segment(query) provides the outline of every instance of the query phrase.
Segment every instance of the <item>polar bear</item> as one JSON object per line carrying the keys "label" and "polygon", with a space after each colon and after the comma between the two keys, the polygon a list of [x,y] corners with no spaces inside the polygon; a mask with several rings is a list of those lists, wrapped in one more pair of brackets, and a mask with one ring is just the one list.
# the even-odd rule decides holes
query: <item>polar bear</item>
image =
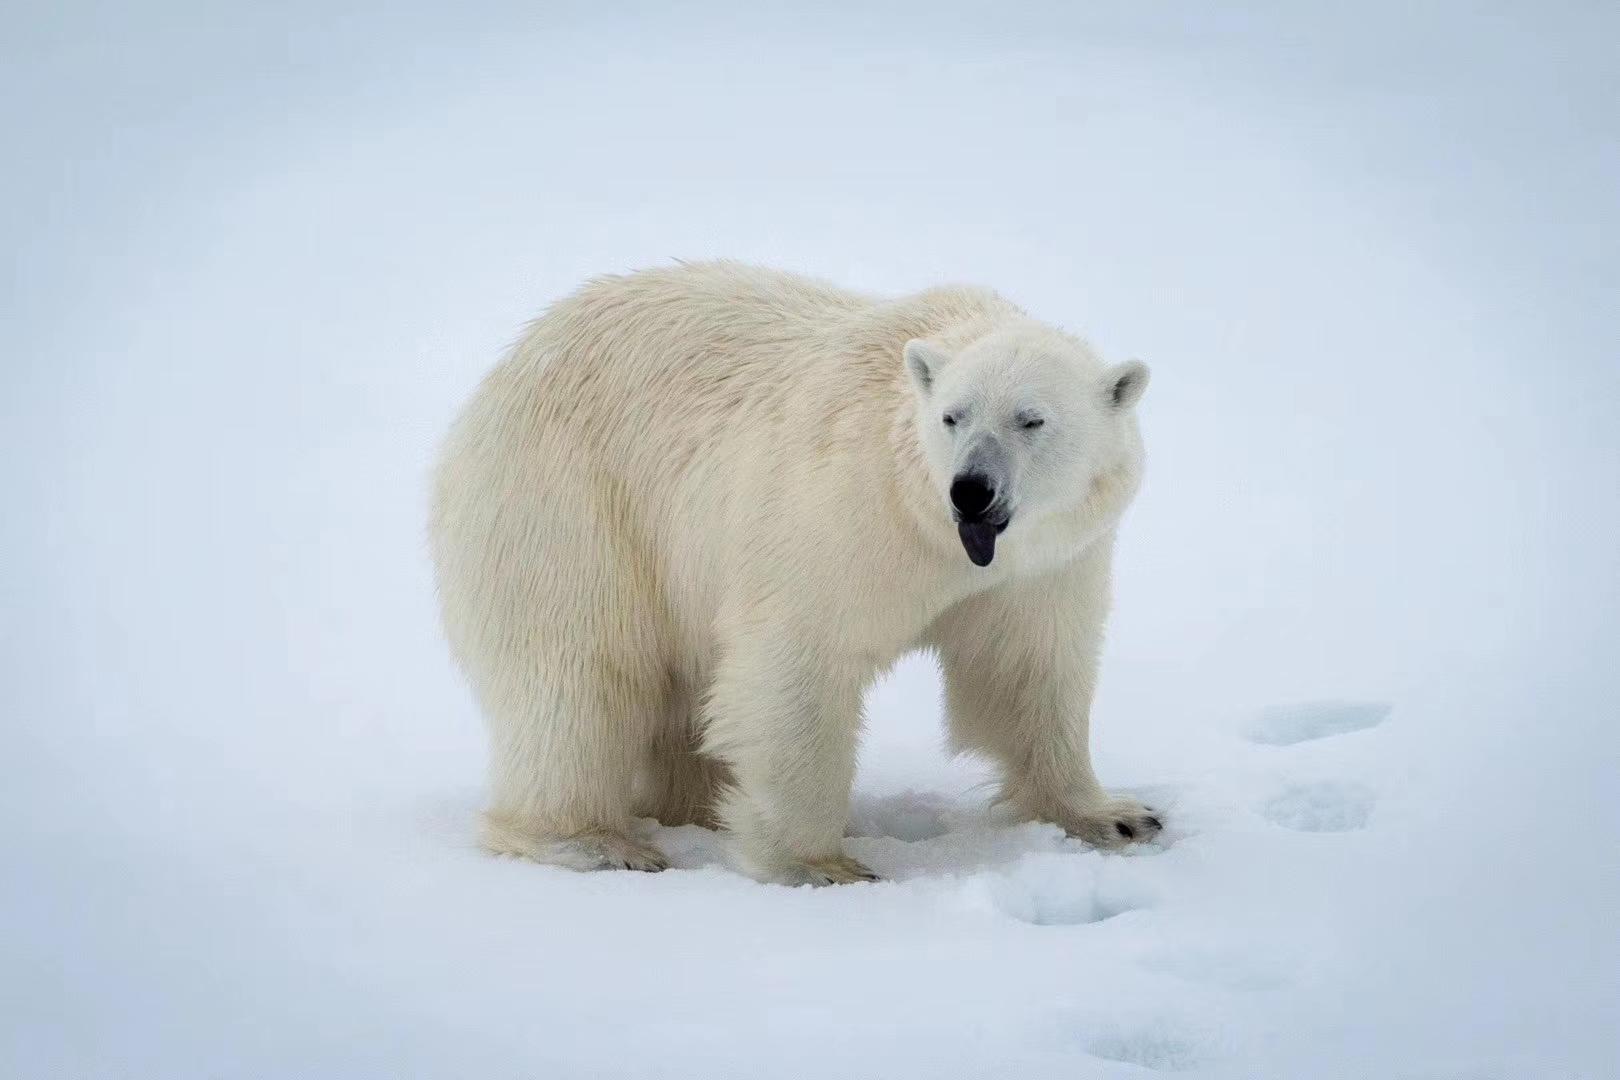
{"label": "polar bear", "polygon": [[1003,772],[1002,798],[1024,817],[1051,822],[1101,848],[1148,839],[1162,827],[1150,808],[1102,789],[1089,762],[1088,730],[1117,524],[1138,486],[1144,456],[1134,409],[1149,379],[1138,361],[1106,366],[1084,342],[1036,321],[990,290],[954,286],[883,300],[795,275],[720,261],[596,279],[543,315],[481,385],[452,429],[436,474],[430,534],[446,633],[487,719],[491,740],[491,796],[482,839],[489,850],[576,868],[663,869],[665,857],[633,833],[636,817],[725,827],[738,868],[763,881],[822,884],[872,880],[873,873],[843,852],[864,687],[908,650],[934,649],[943,668],[951,745],[990,756]]}

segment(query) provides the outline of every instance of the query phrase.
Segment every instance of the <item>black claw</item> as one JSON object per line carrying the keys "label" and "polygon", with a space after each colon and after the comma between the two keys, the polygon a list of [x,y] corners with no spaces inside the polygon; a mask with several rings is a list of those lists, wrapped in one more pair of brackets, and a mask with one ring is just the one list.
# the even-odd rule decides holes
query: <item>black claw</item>
{"label": "black claw", "polygon": [[1134,830],[1127,824],[1123,822],[1116,822],[1115,827],[1120,836],[1126,839],[1133,839],[1135,835]]}
{"label": "black claw", "polygon": [[1155,829],[1162,829],[1162,823],[1159,818],[1150,815],[1146,820],[1151,827]]}

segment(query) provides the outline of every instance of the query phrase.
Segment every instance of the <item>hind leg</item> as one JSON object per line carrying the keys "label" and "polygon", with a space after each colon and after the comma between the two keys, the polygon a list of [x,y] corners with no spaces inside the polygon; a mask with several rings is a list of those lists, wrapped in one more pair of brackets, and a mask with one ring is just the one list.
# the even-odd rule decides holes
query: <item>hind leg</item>
{"label": "hind leg", "polygon": [[717,806],[721,792],[730,781],[730,772],[723,762],[700,751],[701,739],[694,727],[695,718],[688,698],[683,694],[671,710],[668,722],[654,737],[640,804],[646,814],[669,826],[693,824],[712,829],[719,827]]}
{"label": "hind leg", "polygon": [[561,690],[569,681],[569,664],[560,672],[554,666],[543,674],[551,687],[517,714],[509,717],[492,708],[491,804],[486,816],[482,841],[488,850],[582,870],[605,868],[662,870],[668,863],[655,848],[633,837],[632,789],[636,768],[645,752],[654,702],[602,672],[579,678],[577,686]]}
{"label": "hind leg", "polygon": [[634,837],[633,788],[636,769],[645,753],[645,712],[626,702],[577,706],[562,705],[553,697],[543,709],[527,711],[513,723],[504,725],[492,715],[491,798],[481,838],[486,850],[580,870],[611,869],[663,870],[668,864],[656,847]]}
{"label": "hind leg", "polygon": [[519,454],[474,440],[453,449],[442,472],[432,534],[446,631],[482,707],[490,737],[490,800],[482,840],[489,850],[579,869],[606,867],[663,868],[663,856],[632,836],[633,781],[651,743],[667,689],[662,626],[651,598],[650,574],[621,500],[610,489],[587,482],[593,475],[562,455]]}

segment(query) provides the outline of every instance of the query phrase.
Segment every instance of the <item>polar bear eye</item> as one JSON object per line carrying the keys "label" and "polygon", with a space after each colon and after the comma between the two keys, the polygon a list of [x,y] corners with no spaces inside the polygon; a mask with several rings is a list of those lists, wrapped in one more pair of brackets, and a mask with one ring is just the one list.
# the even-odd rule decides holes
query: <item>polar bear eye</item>
{"label": "polar bear eye", "polygon": [[946,413],[943,417],[943,422],[946,427],[955,427],[957,424],[957,417],[953,414]]}
{"label": "polar bear eye", "polygon": [[1021,426],[1027,430],[1031,430],[1041,428],[1045,422],[1044,418],[1029,418],[1022,421]]}

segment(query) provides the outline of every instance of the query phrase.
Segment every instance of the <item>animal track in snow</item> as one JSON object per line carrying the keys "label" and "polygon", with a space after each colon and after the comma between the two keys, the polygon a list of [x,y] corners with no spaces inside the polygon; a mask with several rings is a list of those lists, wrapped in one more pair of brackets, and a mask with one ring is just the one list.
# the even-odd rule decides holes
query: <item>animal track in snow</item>
{"label": "animal track in snow", "polygon": [[1287,746],[1376,727],[1388,717],[1393,707],[1387,703],[1334,703],[1322,702],[1277,706],[1263,710],[1249,731],[1250,741],[1264,745]]}
{"label": "animal track in snow", "polygon": [[1095,892],[1081,895],[1064,895],[1058,891],[1035,890],[1000,898],[998,905],[1003,912],[1011,917],[1032,925],[1045,926],[1076,925],[1101,922],[1134,909],[1135,905],[1108,900]]}
{"label": "animal track in snow", "polygon": [[1372,791],[1360,785],[1341,781],[1321,781],[1291,786],[1272,798],[1261,807],[1261,813],[1268,820],[1282,827],[1305,832],[1342,832],[1365,828],[1376,799]]}
{"label": "animal track in snow", "polygon": [[1086,1046],[1087,1051],[1095,1057],[1130,1064],[1157,1071],[1178,1071],[1192,1069],[1201,1064],[1203,1056],[1193,1042],[1178,1035],[1173,1030],[1157,1027],[1150,1027],[1132,1031],[1116,1031],[1096,1036]]}
{"label": "animal track in snow", "polygon": [[1100,880],[1094,863],[1078,863],[1069,855],[1027,858],[1011,873],[988,882],[988,898],[991,905],[1005,916],[1036,926],[1066,926],[1098,923],[1146,906],[1149,900],[1140,890],[1111,880]]}

